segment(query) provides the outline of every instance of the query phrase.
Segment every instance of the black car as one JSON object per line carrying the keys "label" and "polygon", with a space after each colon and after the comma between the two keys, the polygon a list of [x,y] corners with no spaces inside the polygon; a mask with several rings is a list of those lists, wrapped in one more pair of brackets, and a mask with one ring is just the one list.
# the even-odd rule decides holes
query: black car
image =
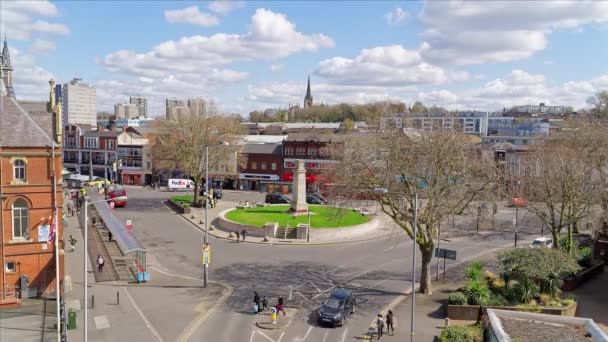
{"label": "black car", "polygon": [[[213,195],[214,199],[222,199],[223,195],[222,189],[216,188],[214,189],[213,190]],[[203,187],[201,187],[199,193],[199,195],[203,196],[205,193],[205,188]]]}
{"label": "black car", "polygon": [[334,326],[342,326],[347,318],[354,314],[356,309],[356,302],[355,298],[351,292],[346,290],[337,290],[322,304],[318,311],[318,320],[319,324],[330,324]]}
{"label": "black car", "polygon": [[310,204],[327,205],[327,202],[328,203],[326,199],[318,195],[314,194],[307,194],[306,196],[306,200],[307,204]]}
{"label": "black car", "polygon": [[267,193],[265,199],[265,203],[272,204],[289,204],[291,201],[288,197],[283,194],[279,193]]}

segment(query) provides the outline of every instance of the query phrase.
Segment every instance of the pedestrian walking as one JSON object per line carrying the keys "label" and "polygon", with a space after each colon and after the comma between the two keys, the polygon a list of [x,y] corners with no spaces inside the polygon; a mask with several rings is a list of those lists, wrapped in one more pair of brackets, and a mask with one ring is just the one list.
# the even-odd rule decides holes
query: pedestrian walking
{"label": "pedestrian walking", "polygon": [[268,300],[266,296],[263,296],[262,303],[262,311],[265,311],[268,307]]}
{"label": "pedestrian walking", "polygon": [[391,335],[394,335],[394,327],[393,314],[392,310],[388,310],[388,312],[386,316],[386,330],[387,334],[392,333]]}
{"label": "pedestrian walking", "polygon": [[112,232],[108,230],[109,243],[110,242],[112,242],[112,238],[113,238]]}
{"label": "pedestrian walking", "polygon": [[278,300],[278,304],[276,305],[277,313],[280,312],[282,312],[285,317],[286,313],[284,310],[284,301],[283,297],[279,297]]}
{"label": "pedestrian walking", "polygon": [[105,261],[101,255],[98,255],[97,260],[98,271],[99,273],[103,272],[103,268],[105,263]]}
{"label": "pedestrian walking", "polygon": [[379,340],[381,338],[383,334],[383,330],[385,323],[383,318],[381,314],[378,314],[376,323],[377,327],[377,336]]}
{"label": "pedestrian walking", "polygon": [[258,312],[260,312],[261,304],[261,299],[257,291],[254,291],[254,302],[256,305],[258,309]]}
{"label": "pedestrian walking", "polygon": [[239,243],[240,239],[240,235],[239,231],[237,231],[235,232],[236,238],[236,242]]}
{"label": "pedestrian walking", "polygon": [[241,233],[242,235],[243,240],[245,243],[247,232],[247,230],[245,229],[243,229]]}
{"label": "pedestrian walking", "polygon": [[75,249],[75,245],[77,241],[72,235],[69,235],[70,250],[73,252]]}

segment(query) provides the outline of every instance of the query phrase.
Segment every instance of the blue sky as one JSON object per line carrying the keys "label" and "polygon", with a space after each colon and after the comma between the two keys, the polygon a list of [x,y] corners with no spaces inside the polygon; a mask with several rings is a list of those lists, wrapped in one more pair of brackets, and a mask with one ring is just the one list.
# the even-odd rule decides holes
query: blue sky
{"label": "blue sky", "polygon": [[164,97],[202,97],[216,102],[223,111],[246,114],[252,110],[279,107],[303,101],[307,76],[311,74],[313,95],[317,103],[360,103],[389,100],[410,103],[416,101],[458,109],[492,110],[519,104],[544,103],[582,107],[588,96],[608,86],[608,1],[495,1],[369,2],[273,1],[269,2],[235,1],[192,2],[188,1],[57,1],[2,1],[0,5],[0,31],[7,36],[11,49],[16,92],[21,98],[43,98],[47,93],[48,78],[64,83],[77,76],[97,86],[98,110],[112,110],[113,104],[128,101],[128,95],[147,95],[153,116],[164,115]]}

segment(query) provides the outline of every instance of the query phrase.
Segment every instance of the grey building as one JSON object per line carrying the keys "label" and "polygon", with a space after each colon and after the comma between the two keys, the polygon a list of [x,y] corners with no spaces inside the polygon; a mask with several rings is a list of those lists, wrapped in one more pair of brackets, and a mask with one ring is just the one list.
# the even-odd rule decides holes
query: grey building
{"label": "grey building", "polygon": [[207,117],[207,112],[206,101],[202,99],[197,99],[193,98],[195,99],[188,99],[187,102],[187,106],[189,110],[191,115],[195,115],[203,117]]}
{"label": "grey building", "polygon": [[148,103],[147,98],[138,96],[131,96],[130,99],[130,104],[133,104],[137,106],[139,111],[138,116],[148,117]]}
{"label": "grey building", "polygon": [[166,118],[169,120],[173,118],[174,116],[175,111],[171,110],[175,107],[184,107],[186,108],[183,100],[175,98],[171,99],[167,98],[166,101]]}
{"label": "grey building", "polygon": [[140,115],[139,107],[135,104],[130,104],[132,103],[127,104],[119,103],[120,104],[115,104],[114,109],[115,107],[114,114],[116,117],[116,119],[134,119],[139,117]]}

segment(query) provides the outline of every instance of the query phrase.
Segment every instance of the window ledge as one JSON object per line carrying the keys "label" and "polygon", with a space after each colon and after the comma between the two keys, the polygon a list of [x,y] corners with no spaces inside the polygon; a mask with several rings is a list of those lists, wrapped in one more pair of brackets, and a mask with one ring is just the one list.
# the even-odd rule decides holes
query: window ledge
{"label": "window ledge", "polygon": [[23,239],[12,239],[14,240],[9,240],[8,243],[9,245],[14,244],[21,244],[32,243],[35,241],[32,239],[27,239],[29,240]]}
{"label": "window ledge", "polygon": [[27,181],[21,180],[14,180],[9,184],[14,185],[27,185],[28,183]]}

